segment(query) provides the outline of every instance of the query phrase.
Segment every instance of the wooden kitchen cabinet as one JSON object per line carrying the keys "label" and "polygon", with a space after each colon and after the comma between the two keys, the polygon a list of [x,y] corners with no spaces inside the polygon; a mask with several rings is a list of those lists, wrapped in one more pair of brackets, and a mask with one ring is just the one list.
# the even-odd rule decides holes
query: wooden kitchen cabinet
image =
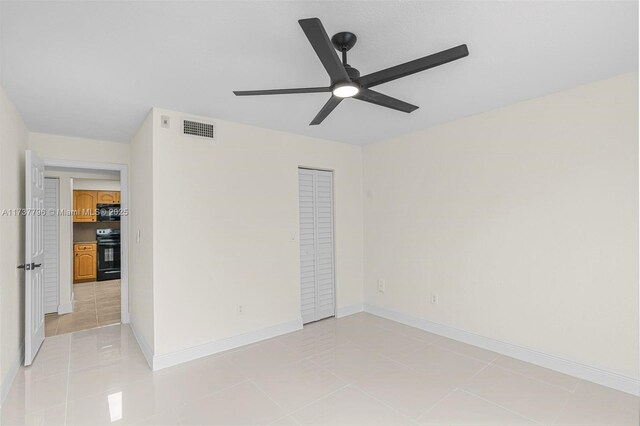
{"label": "wooden kitchen cabinet", "polygon": [[74,215],[73,222],[96,222],[96,216],[95,212],[98,198],[98,191],[77,190],[73,190],[73,197]]}
{"label": "wooden kitchen cabinet", "polygon": [[97,191],[97,204],[120,204],[120,191]]}
{"label": "wooden kitchen cabinet", "polygon": [[74,243],[74,282],[96,280],[97,276],[97,243]]}

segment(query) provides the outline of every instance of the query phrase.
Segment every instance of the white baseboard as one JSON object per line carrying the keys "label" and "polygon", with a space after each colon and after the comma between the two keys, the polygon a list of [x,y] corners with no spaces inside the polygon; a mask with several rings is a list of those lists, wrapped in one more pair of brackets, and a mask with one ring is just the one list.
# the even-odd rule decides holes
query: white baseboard
{"label": "white baseboard", "polygon": [[136,329],[136,325],[133,314],[130,314],[129,325],[140,348],[150,368],[153,369],[153,351],[137,328]]}
{"label": "white baseboard", "polygon": [[153,356],[153,361],[152,368],[154,371],[169,367],[199,358],[264,340],[302,329],[302,318],[294,320],[231,337],[210,342],[173,352]]}
{"label": "white baseboard", "polygon": [[8,394],[21,365],[23,364],[24,354],[23,347],[24,349],[24,342],[22,342],[7,372],[3,378],[0,384],[0,404],[1,406],[5,399]]}
{"label": "white baseboard", "polygon": [[336,312],[336,317],[339,318],[351,315],[356,313],[361,312],[364,310],[364,305],[361,303],[357,304],[356,304],[338,308]]}
{"label": "white baseboard", "polygon": [[365,304],[363,309],[369,313],[449,338],[489,350],[582,379],[635,395],[640,395],[640,380],[613,372],[545,353],[532,349],[459,329],[373,305]]}

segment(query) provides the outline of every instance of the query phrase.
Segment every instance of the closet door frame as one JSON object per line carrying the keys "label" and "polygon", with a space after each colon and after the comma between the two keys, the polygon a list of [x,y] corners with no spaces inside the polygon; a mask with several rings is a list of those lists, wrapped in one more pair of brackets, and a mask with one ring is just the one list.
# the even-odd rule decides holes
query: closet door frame
{"label": "closet door frame", "polygon": [[[338,281],[336,267],[336,242],[335,199],[335,171],[331,169],[308,166],[298,166],[298,197],[300,193],[299,186],[299,169],[314,171],[327,172],[331,173],[331,212],[332,222],[331,226],[332,236],[332,263],[333,285],[333,317],[337,317],[337,297]],[[321,320],[325,318],[318,318],[318,313],[317,309],[318,305],[318,295],[317,274],[316,277],[316,318],[303,324],[309,324]],[[314,219],[314,240],[317,244],[317,227]],[[299,256],[301,255],[300,240],[298,241],[298,250]],[[301,277],[298,273],[299,281],[298,286],[301,291]],[[300,217],[299,215],[298,228],[298,232],[300,232]],[[317,271],[317,251],[316,254],[316,262],[314,262]],[[316,190],[314,177],[314,196]],[[298,203],[298,214],[300,215],[299,201]],[[302,318],[302,307],[300,307],[300,314]],[[317,207],[314,201],[314,209]],[[300,256],[298,264],[300,267]]]}

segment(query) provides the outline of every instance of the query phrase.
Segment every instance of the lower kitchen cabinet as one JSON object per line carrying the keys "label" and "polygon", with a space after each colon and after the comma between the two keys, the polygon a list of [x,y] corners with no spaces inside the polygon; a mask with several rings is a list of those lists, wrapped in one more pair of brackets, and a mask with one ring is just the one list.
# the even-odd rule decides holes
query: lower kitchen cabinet
{"label": "lower kitchen cabinet", "polygon": [[97,276],[97,243],[76,243],[74,246],[74,282],[96,280]]}

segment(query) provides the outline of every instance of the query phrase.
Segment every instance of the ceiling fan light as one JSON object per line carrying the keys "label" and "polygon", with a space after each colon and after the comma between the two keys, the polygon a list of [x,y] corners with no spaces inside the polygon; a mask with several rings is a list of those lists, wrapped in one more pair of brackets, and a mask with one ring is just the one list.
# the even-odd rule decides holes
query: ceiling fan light
{"label": "ceiling fan light", "polygon": [[356,95],[359,91],[359,87],[356,84],[351,83],[338,85],[333,88],[333,95],[341,98],[352,97]]}

